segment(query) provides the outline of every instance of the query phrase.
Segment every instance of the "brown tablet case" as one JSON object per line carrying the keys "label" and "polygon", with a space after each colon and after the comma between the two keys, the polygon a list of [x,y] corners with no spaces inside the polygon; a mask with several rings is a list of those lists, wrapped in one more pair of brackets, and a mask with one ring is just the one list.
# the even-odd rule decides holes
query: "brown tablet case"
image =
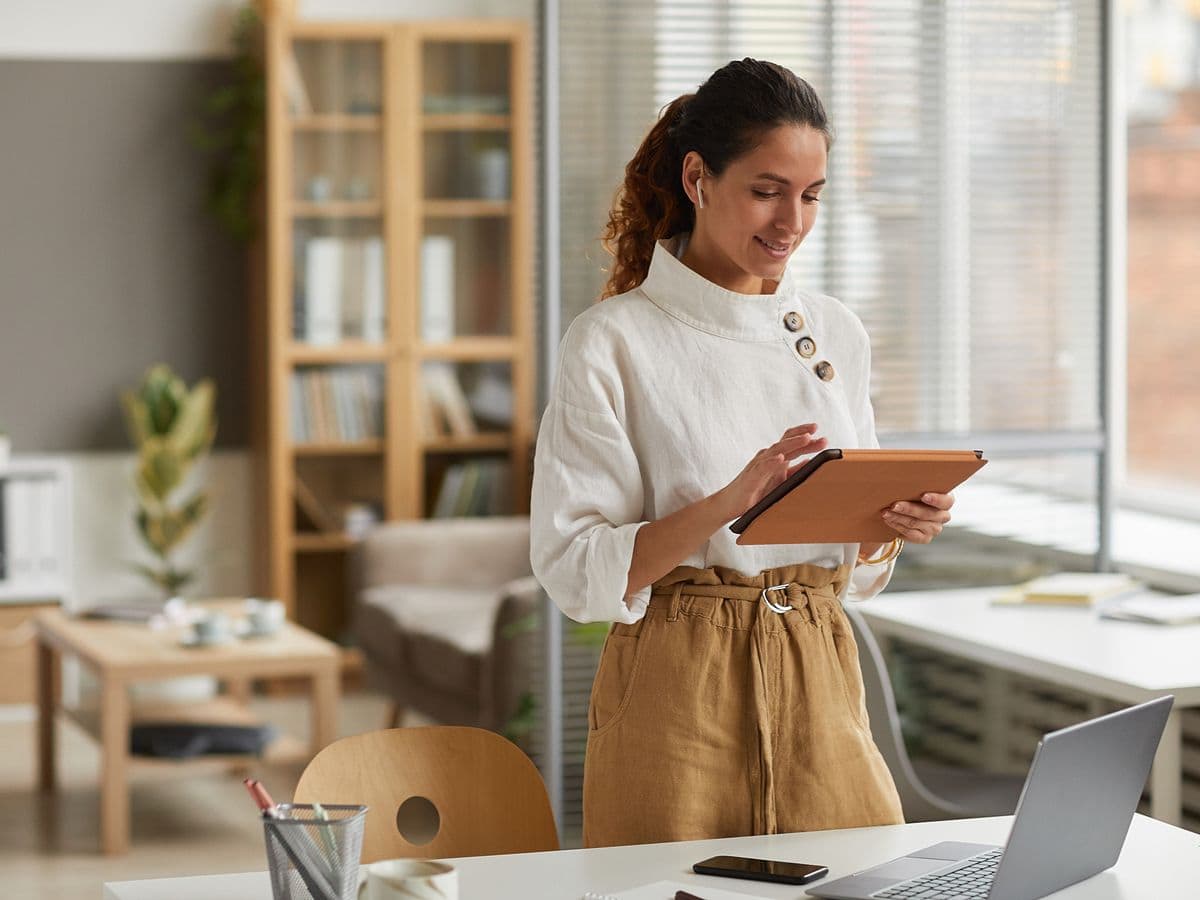
{"label": "brown tablet case", "polygon": [[818,454],[729,527],[739,534],[738,545],[816,543],[887,542],[898,536],[881,518],[882,511],[897,500],[917,501],[925,492],[948,493],[986,464],[980,451],[954,450],[830,449]]}

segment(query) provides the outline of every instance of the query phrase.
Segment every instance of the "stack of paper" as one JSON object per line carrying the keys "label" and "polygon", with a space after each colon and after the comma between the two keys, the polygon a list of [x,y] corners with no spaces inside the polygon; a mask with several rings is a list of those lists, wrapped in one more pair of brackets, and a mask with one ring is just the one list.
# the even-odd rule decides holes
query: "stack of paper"
{"label": "stack of paper", "polygon": [[1098,602],[1137,590],[1141,585],[1128,575],[1117,573],[1099,573],[1063,572],[1036,578],[999,597],[995,598],[994,602],[1000,604],[1091,606]]}
{"label": "stack of paper", "polygon": [[1200,594],[1192,594],[1179,596],[1165,596],[1149,594],[1138,594],[1113,601],[1101,611],[1101,616],[1107,618],[1156,624],[1174,625],[1200,623]]}

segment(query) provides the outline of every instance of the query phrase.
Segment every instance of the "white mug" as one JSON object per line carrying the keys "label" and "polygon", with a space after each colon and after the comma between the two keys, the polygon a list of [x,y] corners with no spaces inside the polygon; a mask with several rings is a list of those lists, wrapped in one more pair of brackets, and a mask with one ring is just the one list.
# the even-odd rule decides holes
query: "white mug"
{"label": "white mug", "polygon": [[357,897],[361,900],[458,900],[458,885],[457,872],[449,864],[432,860],[410,859],[391,859],[359,866]]}

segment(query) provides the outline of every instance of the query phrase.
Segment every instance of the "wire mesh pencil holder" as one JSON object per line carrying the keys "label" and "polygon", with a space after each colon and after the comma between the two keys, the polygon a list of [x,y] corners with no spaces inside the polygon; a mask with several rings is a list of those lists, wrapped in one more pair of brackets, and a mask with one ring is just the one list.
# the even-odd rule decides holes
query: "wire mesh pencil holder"
{"label": "wire mesh pencil holder", "polygon": [[356,896],[366,805],[321,805],[326,818],[319,818],[311,804],[280,804],[275,807],[277,816],[263,821],[273,900],[353,900]]}

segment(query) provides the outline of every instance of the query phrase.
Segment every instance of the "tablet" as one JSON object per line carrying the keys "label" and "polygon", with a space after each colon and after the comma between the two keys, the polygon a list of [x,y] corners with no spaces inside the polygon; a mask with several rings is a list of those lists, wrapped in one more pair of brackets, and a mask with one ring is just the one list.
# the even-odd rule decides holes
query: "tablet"
{"label": "tablet", "polygon": [[875,543],[891,541],[898,535],[879,515],[885,508],[900,500],[917,501],[926,492],[947,493],[987,464],[980,450],[827,449],[817,454],[728,527],[738,535],[738,545],[757,545],[807,543]]}

